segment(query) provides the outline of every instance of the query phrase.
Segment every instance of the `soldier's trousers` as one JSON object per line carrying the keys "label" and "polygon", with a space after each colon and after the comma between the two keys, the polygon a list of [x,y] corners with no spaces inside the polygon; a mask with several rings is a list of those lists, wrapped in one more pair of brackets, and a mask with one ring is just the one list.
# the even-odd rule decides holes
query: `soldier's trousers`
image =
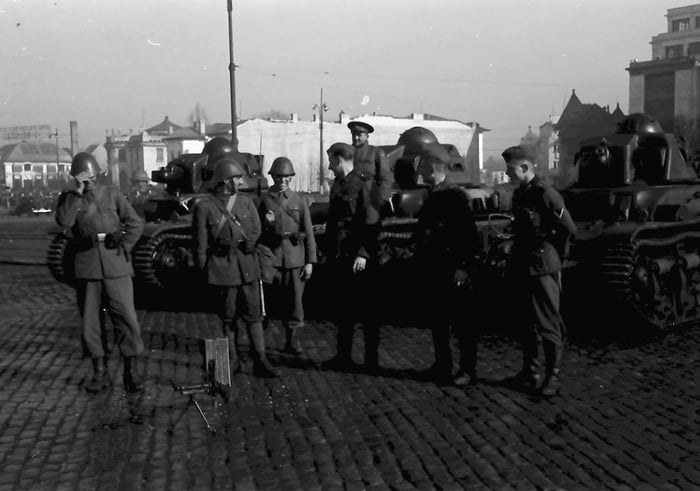
{"label": "soldier's trousers", "polygon": [[265,290],[271,294],[266,297],[266,310],[277,316],[287,326],[291,328],[302,327],[304,324],[304,318],[303,297],[305,282],[301,279],[300,274],[303,268],[279,268],[279,274],[271,284],[267,285]]}
{"label": "soldier's trousers", "polygon": [[531,370],[537,367],[538,363],[539,341],[541,340],[545,358],[546,367],[549,372],[554,368],[560,368],[563,345],[566,329],[560,310],[560,291],[559,273],[549,274],[550,275],[530,276],[526,279],[529,294],[526,298],[530,316],[528,324],[525,328],[522,339],[525,368]]}
{"label": "soldier's trousers", "polygon": [[258,280],[249,283],[237,286],[222,286],[220,291],[222,296],[223,306],[221,314],[224,322],[231,321],[237,317],[239,317],[248,325],[255,323],[261,322],[261,301],[260,284]]}
{"label": "soldier's trousers", "polygon": [[116,340],[122,355],[126,357],[136,356],[144,350],[140,326],[138,322],[134,304],[133,284],[131,276],[94,280],[77,280],[76,290],[78,299],[78,304],[82,321],[82,336],[84,344],[92,358],[104,357],[102,325],[100,321],[101,308],[103,301],[114,326],[118,331]]}

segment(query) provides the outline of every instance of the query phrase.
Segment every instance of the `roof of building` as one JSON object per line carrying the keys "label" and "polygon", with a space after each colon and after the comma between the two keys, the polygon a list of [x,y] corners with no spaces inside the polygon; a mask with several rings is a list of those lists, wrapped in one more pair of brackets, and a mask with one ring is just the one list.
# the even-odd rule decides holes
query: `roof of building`
{"label": "roof of building", "polygon": [[179,127],[168,134],[163,136],[163,140],[171,139],[175,139],[204,140],[205,136],[201,134],[192,128],[188,127]]}
{"label": "roof of building", "polygon": [[[6,145],[0,148],[0,162],[34,163],[57,162],[57,147],[54,143],[46,142],[22,142]],[[62,148],[58,149],[58,161],[61,163],[70,163],[72,158],[69,152]]]}
{"label": "roof of building", "polygon": [[557,129],[585,126],[590,127],[601,127],[601,134],[606,134],[614,131],[615,123],[624,115],[618,105],[615,111],[611,114],[607,109],[602,107],[597,104],[586,104],[582,103],[573,89],[572,94],[559,119],[556,125]]}
{"label": "roof of building", "polygon": [[172,123],[166,114],[163,121],[145,130],[146,133],[153,134],[159,134],[163,135],[170,134],[177,129],[183,128],[176,124]]}

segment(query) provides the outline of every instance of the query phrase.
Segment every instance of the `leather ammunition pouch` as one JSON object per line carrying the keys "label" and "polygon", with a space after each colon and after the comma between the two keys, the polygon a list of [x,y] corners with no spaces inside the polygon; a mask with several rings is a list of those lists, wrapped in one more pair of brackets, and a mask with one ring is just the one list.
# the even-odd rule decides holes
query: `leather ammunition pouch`
{"label": "leather ammunition pouch", "polygon": [[231,250],[231,245],[230,240],[216,240],[210,250],[212,255],[219,257],[227,257]]}
{"label": "leather ammunition pouch", "polygon": [[122,246],[124,240],[125,234],[121,231],[110,233],[106,234],[104,241],[105,248],[110,249],[116,249]]}

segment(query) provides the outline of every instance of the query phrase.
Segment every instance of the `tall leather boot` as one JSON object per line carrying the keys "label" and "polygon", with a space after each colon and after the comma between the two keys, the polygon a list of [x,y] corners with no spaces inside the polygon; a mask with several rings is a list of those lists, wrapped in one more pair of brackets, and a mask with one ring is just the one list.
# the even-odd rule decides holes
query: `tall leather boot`
{"label": "tall leather boot", "polygon": [[229,360],[231,377],[242,371],[240,354],[238,350],[238,327],[234,321],[224,321],[223,326],[223,332],[228,340]]}
{"label": "tall leather boot", "polygon": [[337,352],[334,357],[322,363],[322,368],[330,370],[347,370],[352,368],[353,364],[351,355],[352,351],[352,346],[354,334],[354,324],[344,322],[337,324]]}
{"label": "tall leather boot", "polygon": [[539,340],[536,334],[530,333],[523,337],[521,341],[523,356],[523,368],[515,377],[516,381],[521,388],[527,391],[533,391],[537,390],[541,379],[539,372],[540,367],[539,352]]}
{"label": "tall leather boot", "polygon": [[434,349],[434,354],[435,360],[432,366],[428,370],[428,376],[437,383],[442,384],[452,383],[452,377],[453,361],[450,343],[450,329],[448,324],[440,323],[432,326],[432,334]]}
{"label": "tall leather boot", "polygon": [[378,351],[380,340],[380,325],[366,324],[363,326],[365,349],[365,368],[369,371],[376,371],[379,369],[378,358]]}
{"label": "tall leather boot", "polygon": [[283,351],[287,354],[294,356],[301,356],[303,353],[299,342],[296,338],[296,334],[297,326],[292,326],[288,324],[284,324],[285,336],[285,345]]}
{"label": "tall leather boot", "polygon": [[561,377],[561,372],[560,368],[563,351],[563,346],[550,342],[544,342],[545,368],[545,379],[540,391],[541,395],[547,397],[555,396],[560,393]]}
{"label": "tall leather boot", "polygon": [[[476,373],[477,351],[477,337],[475,333],[463,331],[459,336],[460,357],[459,364],[459,368],[457,373],[453,379],[453,384],[457,387],[475,384],[477,380]],[[462,329],[467,329],[463,327]]]}
{"label": "tall leather boot", "polygon": [[85,386],[86,390],[91,393],[98,393],[112,386],[112,382],[105,363],[105,359],[101,356],[96,358],[92,358],[93,372],[93,377]]}
{"label": "tall leather boot", "polygon": [[260,321],[249,325],[249,334],[254,348],[253,359],[254,363],[253,368],[253,373],[255,376],[269,378],[280,376],[266,357],[263,324]]}
{"label": "tall leather boot", "polygon": [[135,357],[124,357],[124,366],[123,381],[126,392],[130,393],[134,393],[143,391],[145,387],[143,378],[139,373],[135,365]]}

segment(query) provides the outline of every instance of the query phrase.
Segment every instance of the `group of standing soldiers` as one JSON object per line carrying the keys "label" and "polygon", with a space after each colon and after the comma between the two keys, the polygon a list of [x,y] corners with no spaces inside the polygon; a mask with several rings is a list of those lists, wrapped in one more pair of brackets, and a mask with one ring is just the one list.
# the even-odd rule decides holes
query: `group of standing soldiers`
{"label": "group of standing soldiers", "polygon": [[[304,325],[303,294],[305,282],[312,277],[317,252],[308,204],[289,187],[295,169],[287,157],[278,157],[269,169],[274,183],[257,203],[239,191],[245,175],[239,163],[230,158],[220,159],[215,166],[212,195],[198,202],[192,214],[197,266],[220,294],[222,326],[228,339],[232,373],[241,369],[237,338],[237,318],[245,323],[251,343],[254,375],[271,378],[280,374],[267,358],[262,318],[264,293],[271,294],[285,331],[285,353],[296,356],[303,354],[295,334]],[[364,331],[365,368],[372,372],[379,369],[380,322],[377,313],[381,307],[379,285],[379,238],[382,217],[391,211],[391,171],[384,151],[367,143],[373,128],[362,121],[349,123],[354,145],[335,143],[328,150],[329,166],[335,177],[330,192],[326,229],[321,246],[334,280],[332,300],[337,330],[337,355],[321,364],[324,368],[344,370],[356,367],[352,358],[354,327],[360,323]],[[480,252],[480,241],[468,197],[449,177],[451,157],[440,144],[426,144],[420,165],[430,169],[427,181],[432,187],[422,206],[414,234],[414,252],[426,293],[439,308],[430,311],[424,320],[433,332],[435,361],[426,374],[439,383],[461,386],[476,382],[478,330],[466,320],[472,295],[472,277]],[[513,302],[525,319],[522,331],[523,369],[514,378],[522,387],[549,396],[559,392],[564,326],[559,310],[560,274],[564,243],[576,229],[558,193],[534,176],[534,157],[521,147],[512,147],[503,152],[509,178],[517,187],[513,203],[515,236],[510,267]],[[79,300],[83,322],[83,336],[95,364],[94,389],[100,390],[112,384],[105,372],[95,315],[102,295],[106,293],[110,310],[118,312],[116,327],[124,329],[125,383],[127,390],[142,390],[143,384],[131,361],[144,347],[133,312],[133,299],[113,299],[116,288],[133,298],[132,290],[116,285],[104,262],[120,255],[124,262],[138,237],[141,222],[122,198],[98,192],[97,209],[110,215],[109,224],[88,211],[95,200],[81,185],[85,177],[76,166],[77,190],[63,194],[56,213],[58,223],[76,228],[77,235],[89,238],[90,255],[103,261],[96,274],[80,275]],[[117,248],[109,248],[103,238],[119,229],[120,219],[128,228]],[[458,338],[460,354],[457,371],[453,371],[451,332]],[[540,384],[539,355],[540,340],[544,349],[545,380]],[[260,269],[260,254],[268,257],[273,273]],[[130,265],[115,274],[122,283],[130,272]],[[265,292],[261,279],[267,274]]]}

